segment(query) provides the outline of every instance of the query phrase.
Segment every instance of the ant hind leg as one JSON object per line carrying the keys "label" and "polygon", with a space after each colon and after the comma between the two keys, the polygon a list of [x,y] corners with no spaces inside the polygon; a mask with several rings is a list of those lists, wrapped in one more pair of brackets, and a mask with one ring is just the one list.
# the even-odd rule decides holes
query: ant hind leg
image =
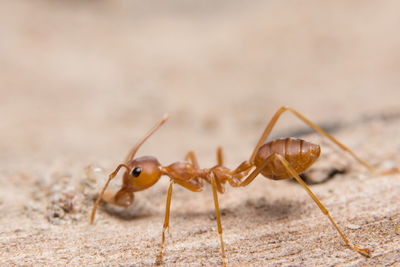
{"label": "ant hind leg", "polygon": [[370,172],[384,175],[398,173],[400,172],[397,168],[393,168],[392,170],[380,172],[377,171],[372,167],[368,164],[362,160],[351,150],[329,134],[295,110],[289,107],[284,106],[279,109],[274,115],[268,124],[258,142],[251,156],[249,161],[253,163],[259,148],[264,144],[270,133],[275,125],[277,121],[284,112],[289,111],[299,119],[308,125],[314,130],[323,136],[329,139],[343,150],[348,153],[357,161],[362,165],[367,168]]}
{"label": "ant hind leg", "polygon": [[336,224],[330,215],[328,211],[308,187],[289,163],[284,157],[278,154],[273,154],[272,156],[273,158],[277,158],[285,168],[301,185],[307,192],[314,201],[318,206],[324,215],[326,215],[334,227],[347,245],[359,253],[367,257],[371,257],[371,251],[368,249],[361,249],[351,244]]}

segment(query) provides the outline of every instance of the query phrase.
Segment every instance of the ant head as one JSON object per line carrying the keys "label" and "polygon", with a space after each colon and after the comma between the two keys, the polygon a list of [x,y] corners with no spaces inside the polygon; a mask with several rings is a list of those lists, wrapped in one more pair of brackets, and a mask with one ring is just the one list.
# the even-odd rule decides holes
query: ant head
{"label": "ant head", "polygon": [[134,159],[135,154],[142,144],[163,124],[167,121],[169,115],[164,115],[163,119],[155,126],[131,149],[126,158],[124,163],[118,165],[114,172],[110,174],[109,178],[100,193],[92,210],[90,222],[93,223],[97,207],[105,192],[110,182],[117,174],[121,168],[127,169],[123,176],[123,184],[121,188],[114,197],[114,204],[121,206],[128,206],[133,203],[134,197],[134,192],[146,189],[155,184],[161,176],[161,172],[160,163],[153,157],[142,157]]}
{"label": "ant head", "polygon": [[121,188],[114,197],[114,204],[121,206],[128,206],[133,203],[134,197],[133,193],[136,191],[140,191],[148,188],[156,183],[161,176],[161,172],[160,163],[153,157],[142,157],[134,159],[135,154],[142,144],[162,125],[167,121],[169,115],[164,115],[163,119],[150,130],[131,150],[128,154],[124,163],[118,165],[114,172],[110,174],[109,178],[100,194],[92,211],[91,222],[93,222],[97,206],[103,196],[106,189],[111,180],[115,177],[121,168],[127,169],[123,176],[123,183]]}
{"label": "ant head", "polygon": [[125,164],[120,164],[121,167],[125,167],[127,171],[124,174],[123,179],[123,183],[122,187],[119,192],[115,196],[115,204],[122,206],[127,206],[131,204],[134,199],[133,192],[143,190],[148,188],[155,184],[159,180],[161,176],[160,164],[156,158],[148,156],[134,159],[136,153],[142,144],[162,125],[167,121],[169,115],[164,115],[163,119],[150,130],[131,150],[126,157]]}
{"label": "ant head", "polygon": [[129,162],[128,165],[131,173],[126,172],[124,176],[124,182],[128,183],[129,187],[132,187],[134,191],[140,191],[148,188],[155,184],[159,180],[161,176],[160,164],[156,158],[148,156],[137,158]]}
{"label": "ant head", "polygon": [[[114,197],[114,204],[121,206],[126,207],[132,204],[134,200],[134,192],[144,190],[150,187],[156,183],[160,179],[161,175],[160,164],[155,157],[145,156],[129,161],[127,165],[123,164],[118,165],[127,169],[123,176],[123,183],[122,188],[118,191]],[[116,174],[119,168],[114,172]]]}

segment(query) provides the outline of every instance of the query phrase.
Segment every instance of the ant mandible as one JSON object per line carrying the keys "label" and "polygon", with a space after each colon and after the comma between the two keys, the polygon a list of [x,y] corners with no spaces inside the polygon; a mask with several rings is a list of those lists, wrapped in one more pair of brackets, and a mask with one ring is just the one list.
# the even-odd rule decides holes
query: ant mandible
{"label": "ant mandible", "polygon": [[281,107],[271,119],[258,142],[249,160],[243,162],[233,171],[223,165],[222,148],[217,148],[217,165],[211,168],[199,168],[195,154],[191,151],[187,154],[184,162],[176,162],[164,167],[158,161],[155,157],[147,156],[134,158],[137,151],[146,140],[167,121],[168,115],[164,116],[162,120],[151,129],[131,150],[127,156],[124,163],[120,164],[110,175],[95,203],[91,215],[90,222],[93,223],[97,208],[110,182],[117,174],[121,168],[125,168],[122,187],[114,196],[114,204],[126,207],[133,203],[135,192],[144,190],[152,186],[164,175],[170,177],[170,183],[167,196],[165,216],[162,232],[161,248],[157,261],[162,261],[165,239],[165,233],[169,226],[170,207],[173,185],[177,184],[191,191],[196,192],[202,191],[204,181],[212,185],[218,230],[221,246],[221,252],[224,265],[225,265],[225,255],[219,206],[218,201],[218,193],[224,193],[223,185],[227,182],[233,187],[243,187],[251,183],[260,173],[267,178],[278,180],[293,178],[303,187],[318,206],[324,215],[328,217],[333,226],[348,246],[362,255],[370,257],[371,253],[369,249],[358,248],[350,243],[334,221],[327,210],[302,180],[299,175],[308,169],[318,158],[320,154],[320,146],[300,139],[290,138],[283,138],[264,143],[282,113],[289,111],[317,132],[326,137],[353,157],[357,161],[371,172],[378,174],[390,174],[400,172],[395,168],[389,171],[379,172],[362,160],[348,148],[295,110],[289,107]]}

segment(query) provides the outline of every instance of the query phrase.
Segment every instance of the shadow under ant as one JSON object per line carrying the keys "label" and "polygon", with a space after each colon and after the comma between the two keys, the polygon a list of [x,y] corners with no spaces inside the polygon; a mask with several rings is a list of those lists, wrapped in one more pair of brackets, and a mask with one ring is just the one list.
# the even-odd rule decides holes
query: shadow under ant
{"label": "shadow under ant", "polygon": [[[317,170],[310,170],[306,172],[299,175],[302,180],[308,185],[312,185],[325,183],[333,179],[337,178],[338,175],[349,173],[347,168],[332,168],[322,177],[317,177],[316,179],[316,175],[312,174],[315,172],[320,174],[321,172]],[[289,181],[293,182],[298,183],[294,180],[292,179]]]}

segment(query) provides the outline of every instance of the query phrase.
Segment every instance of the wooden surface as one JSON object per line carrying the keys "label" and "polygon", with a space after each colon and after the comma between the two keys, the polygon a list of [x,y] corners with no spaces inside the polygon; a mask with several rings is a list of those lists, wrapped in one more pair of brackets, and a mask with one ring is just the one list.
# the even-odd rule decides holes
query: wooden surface
{"label": "wooden surface", "polygon": [[[155,155],[163,165],[182,159],[189,150],[196,151],[201,166],[208,167],[216,163],[216,146],[223,145],[227,167],[233,168],[248,157],[267,122],[280,106],[289,105],[326,129],[374,167],[382,171],[400,165],[400,117],[398,7],[398,2],[377,3],[372,1],[323,4],[317,1],[306,4],[256,1],[250,6],[239,1],[168,3],[132,1],[97,2],[5,1],[0,4],[0,97],[0,265],[72,265],[153,265],[159,252],[168,181],[164,176],[153,188],[136,194],[134,206],[126,210],[104,205],[99,208],[94,225],[89,225],[89,214],[95,198],[108,175],[143,134],[168,111],[171,119],[139,150],[139,155]],[[229,188],[219,197],[228,266],[319,266],[394,266],[400,263],[400,175],[381,176],[371,174],[352,159],[290,115],[283,115],[271,137],[296,136],[322,145],[322,157],[305,176],[319,183],[310,186],[351,242],[360,247],[374,250],[369,260],[349,249],[303,188],[291,181],[273,181],[259,177],[247,187],[238,189]],[[192,193],[176,185],[172,199],[170,234],[167,238],[164,261],[166,265],[210,266],[222,263],[211,190],[208,186],[202,193]],[[117,179],[110,190],[115,190],[119,184]]]}

